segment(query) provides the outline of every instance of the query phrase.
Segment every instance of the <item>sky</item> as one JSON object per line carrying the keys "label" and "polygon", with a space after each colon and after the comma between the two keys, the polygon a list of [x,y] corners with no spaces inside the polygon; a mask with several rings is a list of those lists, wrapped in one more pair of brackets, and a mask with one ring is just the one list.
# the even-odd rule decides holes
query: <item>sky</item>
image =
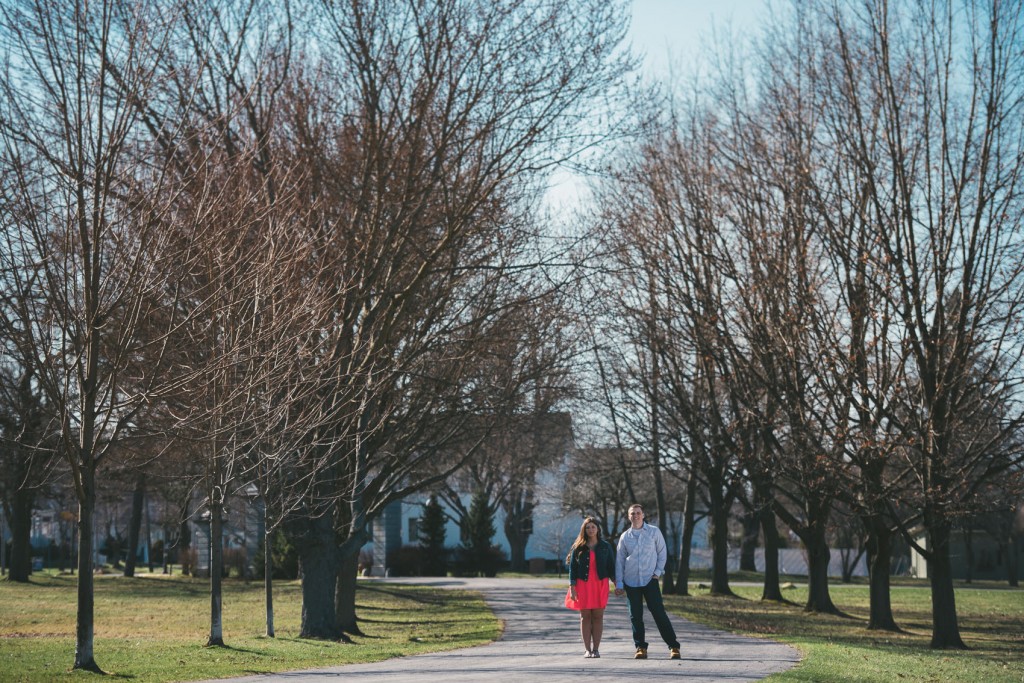
{"label": "sky", "polygon": [[[698,66],[715,32],[730,31],[745,33],[756,33],[759,22],[767,17],[769,0],[633,0],[630,30],[627,38],[635,51],[644,55],[642,70],[647,79],[670,80],[674,69],[678,73],[686,73]],[[563,216],[589,200],[586,180],[564,168],[556,172],[550,180],[546,202],[555,213]]]}
{"label": "sky", "polygon": [[714,32],[731,28],[739,32],[756,32],[758,23],[768,16],[768,0],[633,0],[632,19],[629,38],[635,49],[646,54],[644,69],[651,77],[667,78],[671,68],[688,65],[701,58],[701,47],[709,44]]}

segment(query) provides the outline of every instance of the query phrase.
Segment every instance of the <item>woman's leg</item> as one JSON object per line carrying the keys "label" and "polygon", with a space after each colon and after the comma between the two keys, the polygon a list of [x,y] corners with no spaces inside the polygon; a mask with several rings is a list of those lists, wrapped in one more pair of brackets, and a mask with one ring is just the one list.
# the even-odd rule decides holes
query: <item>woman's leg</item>
{"label": "woman's leg", "polygon": [[582,609],[584,610],[580,610],[580,624],[581,636],[587,652],[592,652],[592,610]]}
{"label": "woman's leg", "polygon": [[603,631],[603,617],[604,609],[593,609],[591,617],[592,647],[594,652],[598,651],[599,649]]}

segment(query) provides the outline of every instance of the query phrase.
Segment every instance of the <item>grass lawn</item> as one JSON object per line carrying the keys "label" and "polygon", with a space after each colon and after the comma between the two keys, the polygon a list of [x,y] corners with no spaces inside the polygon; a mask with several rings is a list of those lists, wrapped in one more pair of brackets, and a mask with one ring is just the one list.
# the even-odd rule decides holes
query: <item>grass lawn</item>
{"label": "grass lawn", "polygon": [[[498,637],[501,626],[479,596],[465,592],[360,581],[356,603],[365,637],[355,637],[355,645],[298,638],[301,598],[299,582],[275,583],[275,620],[277,639],[266,638],[262,583],[224,582],[224,636],[227,648],[204,648],[209,631],[208,581],[177,576],[171,578],[143,573],[132,579],[116,576],[96,576],[95,653],[97,663],[108,673],[134,682],[191,680],[380,660],[398,656],[488,643]],[[98,680],[93,674],[69,671],[73,663],[76,600],[75,577],[36,572],[29,585],[0,581],[0,681]]]}
{"label": "grass lawn", "polygon": [[691,597],[665,596],[669,610],[698,622],[736,632],[765,636],[795,645],[805,658],[797,668],[769,677],[770,681],[905,682],[925,681],[1012,682],[1024,682],[1024,589],[1010,589],[998,584],[957,586],[956,597],[961,634],[970,651],[934,651],[929,648],[931,633],[930,593],[925,582],[919,581],[914,585],[898,585],[891,590],[894,617],[905,633],[888,633],[866,630],[869,606],[867,585],[829,584],[833,601],[847,616],[843,617],[804,613],[802,608],[807,596],[805,587],[783,590],[791,604],[761,603],[761,587],[733,586],[736,598],[711,597],[706,589],[693,588]]}

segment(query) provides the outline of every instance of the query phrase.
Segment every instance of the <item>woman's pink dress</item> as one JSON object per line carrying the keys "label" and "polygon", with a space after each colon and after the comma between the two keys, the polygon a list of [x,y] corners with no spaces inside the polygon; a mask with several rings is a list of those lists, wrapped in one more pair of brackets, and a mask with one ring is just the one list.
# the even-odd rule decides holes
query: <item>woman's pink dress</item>
{"label": "woman's pink dress", "polygon": [[589,574],[586,581],[580,580],[576,581],[577,598],[574,602],[571,597],[571,589],[565,594],[565,607],[576,610],[591,609],[605,609],[609,600],[609,578],[598,579],[596,567],[596,560],[595,553],[591,549],[590,554]]}

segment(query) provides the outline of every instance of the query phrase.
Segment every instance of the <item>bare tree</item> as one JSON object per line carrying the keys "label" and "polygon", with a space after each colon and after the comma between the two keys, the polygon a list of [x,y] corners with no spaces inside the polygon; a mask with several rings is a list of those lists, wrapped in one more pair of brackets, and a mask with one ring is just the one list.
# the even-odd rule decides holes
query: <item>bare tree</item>
{"label": "bare tree", "polygon": [[[575,449],[565,480],[565,487],[561,495],[565,505],[583,516],[592,516],[600,524],[604,537],[612,539],[621,532],[628,508],[633,502],[654,499],[653,486],[649,470],[636,452],[592,446],[586,446]],[[633,484],[633,491],[628,490],[627,481]],[[627,478],[622,475],[624,469],[630,474]]]}
{"label": "bare tree", "polygon": [[[493,361],[506,339],[521,339],[522,312],[552,287],[532,274],[539,264],[530,205],[538,197],[537,173],[585,148],[595,136],[578,137],[576,123],[589,113],[584,106],[613,83],[623,68],[615,53],[623,31],[619,4],[591,3],[569,9],[526,0],[491,3],[445,1],[422,4],[407,2],[358,2],[324,5],[321,39],[334,60],[322,70],[319,88],[335,116],[330,128],[309,130],[308,147],[322,150],[320,170],[325,209],[322,238],[338,291],[330,333],[333,353],[321,367],[331,368],[343,416],[332,426],[338,445],[320,497],[325,507],[311,506],[308,519],[320,527],[304,547],[327,559],[304,557],[304,634],[325,637],[356,630],[354,598],[356,551],[366,541],[367,525],[388,502],[441,481],[429,462],[484,415],[498,415],[533,392],[534,371],[508,373]],[[338,577],[335,615],[322,614],[326,576]],[[343,540],[339,556],[333,541],[336,533]],[[329,514],[334,528],[320,523]]]}
{"label": "bare tree", "polygon": [[[174,292],[175,272],[192,258],[163,237],[174,192],[167,189],[164,163],[145,157],[146,143],[133,102],[147,99],[154,83],[154,71],[166,49],[167,24],[174,16],[153,7],[116,2],[62,4],[26,1],[4,5],[0,27],[9,57],[0,78],[4,164],[16,170],[17,202],[2,210],[15,212],[20,228],[16,253],[29,267],[40,267],[45,306],[30,311],[19,343],[34,353],[42,386],[60,424],[60,450],[71,470],[79,504],[79,577],[75,667],[98,671],[93,652],[93,518],[99,468],[140,409],[159,395],[167,364],[159,351],[162,339],[149,324],[145,338],[139,335],[161,292]],[[173,315],[163,317],[166,333],[177,321]],[[149,357],[145,369],[134,363],[142,354]]]}
{"label": "bare tree", "polygon": [[[870,2],[855,10],[823,9],[829,20],[828,41],[839,41],[839,74],[830,93],[838,110],[830,127],[852,170],[861,178],[860,202],[843,205],[841,210],[867,216],[871,285],[884,293],[900,348],[881,425],[899,439],[898,452],[915,485],[906,501],[916,508],[928,535],[927,549],[905,534],[928,559],[932,588],[934,648],[963,648],[958,628],[949,556],[950,531],[975,491],[1013,467],[1020,455],[993,458],[1001,442],[1020,425],[1021,311],[1024,299],[1020,253],[1022,116],[1021,5],[1017,2],[976,5],[950,2],[896,9],[883,2]],[[989,400],[1003,404],[1004,410],[992,415]]]}
{"label": "bare tree", "polygon": [[[22,366],[14,362],[17,351],[12,349],[9,355],[5,353],[0,369],[0,498],[6,522],[11,528],[8,581],[28,582],[32,571],[31,560],[31,538],[32,516],[40,493],[44,492],[48,473],[53,463],[53,421],[45,399],[38,387],[31,366]],[[14,320],[4,316],[2,325],[16,324]]]}

